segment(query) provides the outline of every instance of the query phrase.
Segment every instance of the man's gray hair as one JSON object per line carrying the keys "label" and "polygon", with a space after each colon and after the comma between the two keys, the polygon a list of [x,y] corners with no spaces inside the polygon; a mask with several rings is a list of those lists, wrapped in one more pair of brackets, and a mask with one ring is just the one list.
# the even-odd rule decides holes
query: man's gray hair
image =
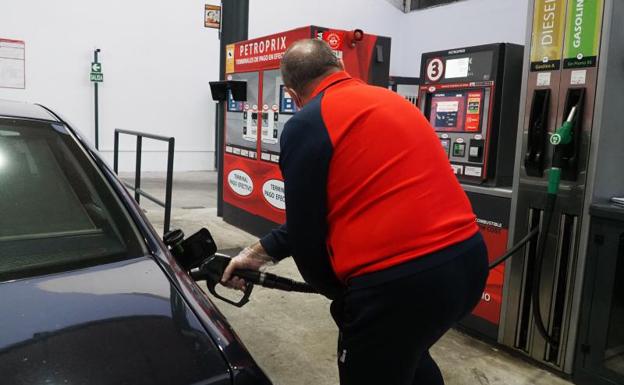
{"label": "man's gray hair", "polygon": [[340,62],[326,42],[316,39],[303,39],[296,42],[289,47],[282,58],[280,66],[283,80],[285,85],[299,93],[301,93],[309,83],[332,69],[342,69]]}

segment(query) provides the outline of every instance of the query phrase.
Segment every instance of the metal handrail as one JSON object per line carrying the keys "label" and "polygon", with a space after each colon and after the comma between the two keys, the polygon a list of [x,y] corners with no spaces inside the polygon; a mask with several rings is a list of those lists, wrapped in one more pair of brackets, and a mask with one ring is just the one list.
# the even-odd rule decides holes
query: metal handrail
{"label": "metal handrail", "polygon": [[[114,134],[114,161],[113,166],[115,174],[118,174],[119,135],[122,134],[137,136],[136,147],[136,157],[134,186],[128,183],[122,182],[125,186],[134,191],[134,197],[136,202],[140,204],[140,197],[142,196],[165,209],[164,226],[164,233],[168,232],[170,228],[171,212],[172,185],[173,167],[175,143],[175,138],[130,130],[119,129],[115,129]],[[168,142],[168,154],[166,183],[165,200],[164,202],[160,200],[152,195],[141,189],[141,170],[142,144],[143,138],[146,138],[161,141]]]}

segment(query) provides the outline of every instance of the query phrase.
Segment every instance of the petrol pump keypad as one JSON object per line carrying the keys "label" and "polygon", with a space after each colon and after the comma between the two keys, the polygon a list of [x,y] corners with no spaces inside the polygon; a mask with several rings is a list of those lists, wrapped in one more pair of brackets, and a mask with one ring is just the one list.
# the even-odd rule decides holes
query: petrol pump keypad
{"label": "petrol pump keypad", "polygon": [[433,92],[426,96],[426,105],[425,110],[429,112],[428,121],[438,134],[442,145],[453,167],[455,174],[459,177],[479,178],[483,176],[485,139],[488,129],[486,122],[489,115],[489,102],[491,81],[479,87],[475,86],[468,88],[462,83],[448,89]]}
{"label": "petrol pump keypad", "polygon": [[455,142],[453,145],[453,156],[456,157],[464,157],[465,155],[465,151],[466,147],[465,143],[463,143]]}

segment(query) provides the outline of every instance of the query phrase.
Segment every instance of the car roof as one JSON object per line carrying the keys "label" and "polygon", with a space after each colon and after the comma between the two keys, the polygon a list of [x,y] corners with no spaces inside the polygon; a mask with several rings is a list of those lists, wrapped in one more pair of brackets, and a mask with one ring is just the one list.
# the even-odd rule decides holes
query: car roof
{"label": "car roof", "polygon": [[25,102],[20,102],[0,99],[0,117],[15,117],[20,118],[41,120],[59,122],[58,118],[43,107],[39,105]]}

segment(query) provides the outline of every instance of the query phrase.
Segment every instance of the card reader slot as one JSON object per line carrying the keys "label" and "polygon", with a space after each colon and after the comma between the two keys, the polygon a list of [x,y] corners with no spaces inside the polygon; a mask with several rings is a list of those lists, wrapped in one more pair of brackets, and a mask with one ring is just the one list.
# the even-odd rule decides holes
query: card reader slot
{"label": "card reader slot", "polygon": [[529,120],[527,146],[524,162],[526,172],[528,176],[539,177],[543,177],[547,144],[548,122],[550,106],[551,89],[540,89],[534,91]]}

